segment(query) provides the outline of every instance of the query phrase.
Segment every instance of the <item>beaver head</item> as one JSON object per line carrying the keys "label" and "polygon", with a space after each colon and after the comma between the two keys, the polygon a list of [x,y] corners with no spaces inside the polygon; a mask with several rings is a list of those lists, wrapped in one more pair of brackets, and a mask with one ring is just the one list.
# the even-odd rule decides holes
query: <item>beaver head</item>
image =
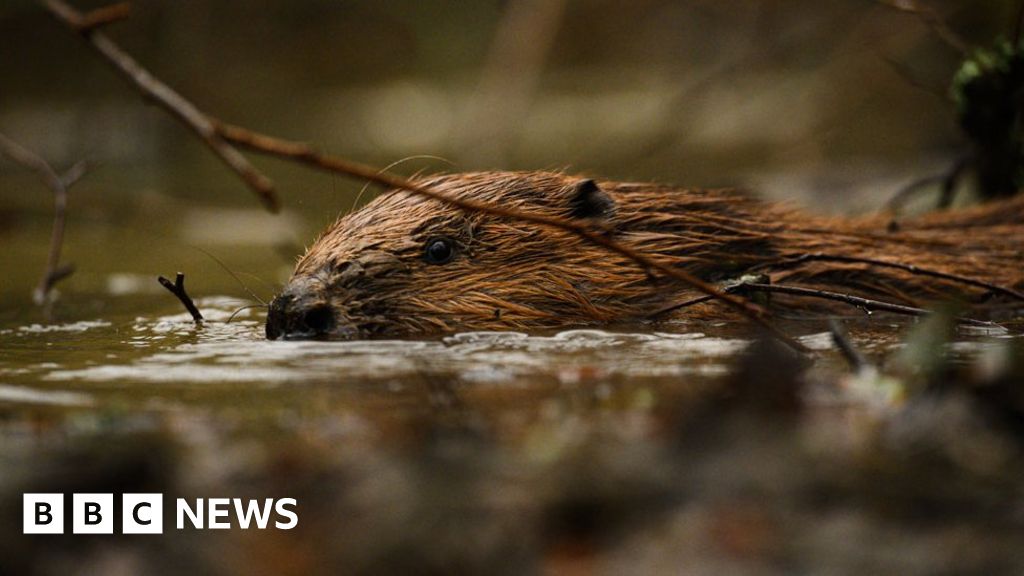
{"label": "beaver head", "polygon": [[[473,330],[529,330],[634,321],[693,299],[695,291],[617,254],[563,229],[458,208],[408,192],[393,190],[334,223],[301,258],[287,287],[271,302],[266,328],[268,338],[338,338],[404,337]],[[855,254],[1024,287],[1022,272],[1024,199],[903,222],[902,231],[879,235],[881,216],[849,220],[811,216],[783,205],[762,202],[735,190],[682,189],[654,184],[617,183],[543,172],[491,172],[434,176],[417,182],[445,196],[578,222],[622,245],[709,282],[734,281],[752,270],[771,274],[774,281],[875,298],[944,298],[963,293],[962,283],[864,262],[839,265],[804,257],[808,254]],[[720,309],[690,305],[672,318],[721,319]],[[806,301],[796,299],[794,311],[808,311]],[[772,308],[788,305],[773,297]]]}
{"label": "beaver head", "polygon": [[[417,336],[473,330],[530,330],[635,321],[694,298],[695,291],[568,231],[525,221],[458,209],[446,203],[394,189],[329,227],[300,260],[288,285],[271,303],[266,326],[267,338],[327,338],[344,339]],[[735,190],[682,189],[668,186],[609,182],[544,172],[491,172],[434,176],[417,182],[447,197],[473,200],[498,207],[576,221],[622,245],[709,282],[734,281],[753,270],[772,275],[773,281],[878,299],[963,297],[963,284],[869,263],[838,264],[805,258],[809,254],[855,254],[1024,287],[1021,260],[1024,249],[1024,199],[904,222],[901,231],[881,235],[882,217],[849,220],[815,217],[782,205],[762,202]],[[720,320],[723,312],[710,305],[686,307],[672,318]],[[791,308],[798,312],[814,311],[798,298]],[[773,297],[772,308],[790,306]]]}
{"label": "beaver head", "polygon": [[[604,323],[633,315],[648,302],[652,291],[645,271],[627,259],[604,251],[568,232],[490,215],[466,212],[441,202],[398,190],[387,192],[356,212],[343,216],[320,236],[299,262],[285,289],[272,301],[266,325],[267,338],[317,338],[350,339],[417,336],[465,330],[507,330]],[[450,197],[469,198],[503,207],[584,221],[611,235],[622,222],[615,197],[593,180],[551,173],[491,173],[433,176],[418,182]]]}

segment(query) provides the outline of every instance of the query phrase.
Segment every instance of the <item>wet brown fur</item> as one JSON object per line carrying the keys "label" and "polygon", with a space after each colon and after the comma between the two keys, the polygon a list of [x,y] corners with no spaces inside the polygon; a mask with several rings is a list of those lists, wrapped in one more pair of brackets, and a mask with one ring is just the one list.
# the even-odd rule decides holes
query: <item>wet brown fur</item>
{"label": "wet brown fur", "polygon": [[[649,273],[632,261],[567,232],[488,215],[470,213],[402,191],[390,191],[354,213],[343,216],[316,241],[297,265],[292,282],[310,299],[327,304],[343,324],[352,327],[359,337],[424,335],[469,330],[525,330],[629,322],[643,319],[655,310],[700,295],[692,289]],[[1024,286],[1024,197],[959,211],[937,213],[903,223],[899,231],[888,232],[883,218],[842,219],[813,216],[783,205],[764,202],[733,190],[690,190],[661,185],[588,181],[580,177],[544,172],[491,172],[433,176],[419,180],[444,194],[488,202],[506,208],[586,220],[618,241],[711,282],[727,281],[753,269],[770,274],[772,282],[805,286],[907,304],[923,305],[935,300],[980,296],[983,291],[952,282],[869,265],[820,262],[783,263],[790,257],[817,252],[888,260],[943,271],[1019,288]],[[423,257],[426,241],[440,237],[452,238],[458,247],[455,258],[445,265],[429,264]],[[712,305],[679,310],[675,318],[709,319],[722,317],[724,306]],[[815,302],[776,299],[800,310],[821,310]]]}

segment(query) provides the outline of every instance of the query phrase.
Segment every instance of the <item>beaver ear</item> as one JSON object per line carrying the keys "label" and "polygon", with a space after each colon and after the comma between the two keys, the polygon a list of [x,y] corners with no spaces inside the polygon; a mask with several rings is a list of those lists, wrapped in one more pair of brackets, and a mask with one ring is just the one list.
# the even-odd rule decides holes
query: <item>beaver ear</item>
{"label": "beaver ear", "polygon": [[575,184],[569,195],[570,211],[570,217],[581,219],[590,219],[594,218],[605,219],[612,217],[615,209],[615,202],[606,192],[602,190],[594,180],[588,179]]}

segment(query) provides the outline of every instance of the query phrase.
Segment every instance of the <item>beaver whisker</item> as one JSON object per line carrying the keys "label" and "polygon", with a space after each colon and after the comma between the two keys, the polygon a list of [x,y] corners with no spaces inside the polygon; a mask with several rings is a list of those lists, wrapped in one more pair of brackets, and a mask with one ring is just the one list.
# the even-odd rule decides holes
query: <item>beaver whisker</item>
{"label": "beaver whisker", "polygon": [[245,271],[238,271],[237,274],[244,276],[256,281],[261,284],[272,292],[276,292],[280,290],[282,286],[278,283],[272,283],[253,273]]}
{"label": "beaver whisker", "polygon": [[212,253],[198,246],[192,245],[190,246],[199,251],[210,258],[232,277],[242,288],[248,295],[261,304],[265,306],[270,306],[267,302],[254,293],[228,266]]}
{"label": "beaver whisker", "polygon": [[243,311],[254,308],[265,308],[269,309],[269,306],[264,304],[252,304],[250,305],[242,306],[234,311],[225,322],[226,324],[230,324],[237,315]]}
{"label": "beaver whisker", "polygon": [[[457,165],[453,162],[443,157],[432,155],[412,155],[395,161],[379,170],[377,174],[382,174],[406,162],[413,160],[426,159],[444,162],[453,167]],[[372,183],[372,181],[367,181],[360,190],[353,202],[349,210],[350,213],[355,211],[361,198]],[[415,176],[419,176],[418,172]]]}

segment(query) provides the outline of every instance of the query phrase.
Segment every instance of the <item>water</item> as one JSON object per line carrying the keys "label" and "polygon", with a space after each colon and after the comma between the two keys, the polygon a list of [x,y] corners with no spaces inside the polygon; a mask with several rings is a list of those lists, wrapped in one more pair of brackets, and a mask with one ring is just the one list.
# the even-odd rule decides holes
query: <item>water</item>
{"label": "water", "polygon": [[0,328],[0,403],[100,408],[127,405],[158,411],[179,409],[197,401],[206,409],[246,409],[234,403],[224,407],[224,399],[244,390],[250,398],[264,396],[287,399],[289,409],[319,400],[311,391],[350,397],[356,410],[361,402],[394,403],[397,417],[406,410],[405,404],[429,389],[432,380],[451,381],[471,395],[497,393],[525,398],[536,395],[536,402],[568,390],[587,390],[598,396],[611,396],[617,389],[646,387],[651,395],[676,395],[706,386],[727,373],[729,364],[750,341],[723,327],[707,327],[719,334],[693,331],[660,332],[569,330],[543,335],[473,332],[432,339],[405,341],[310,342],[270,342],[263,337],[263,308],[243,308],[255,302],[225,296],[196,299],[207,321],[197,326],[186,313],[136,315],[133,311],[64,323],[10,323]]}
{"label": "water", "polygon": [[[718,323],[635,326],[630,330],[571,329],[542,335],[511,332],[468,332],[430,339],[335,342],[266,341],[263,329],[264,310],[255,302],[227,296],[197,298],[206,321],[197,326],[186,313],[156,314],[128,311],[70,322],[0,324],[0,382],[8,388],[7,402],[18,403],[17,388],[35,393],[23,399],[60,405],[64,397],[74,406],[88,398],[93,405],[119,396],[138,401],[175,394],[183,390],[199,396],[240,389],[284,392],[318,387],[360,391],[377,390],[398,397],[431,378],[447,378],[467,388],[509,390],[591,388],[607,391],[612,384],[627,383],[672,391],[712,385],[724,376],[753,338],[744,328]],[[895,348],[905,324],[891,320],[866,327],[859,336],[875,354]],[[823,364],[839,362],[828,332],[813,331],[801,337],[803,343],[824,353]],[[964,355],[976,354],[986,341],[983,336],[952,345]],[[173,304],[169,293],[161,309]],[[821,325],[805,324],[804,331]]]}
{"label": "water", "polygon": [[[956,565],[966,571],[1021,566],[1021,442],[998,425],[1001,420],[962,397],[921,393],[949,367],[962,382],[986,382],[1005,369],[1007,352],[1021,338],[1008,330],[961,329],[945,342],[937,325],[880,315],[847,319],[853,342],[875,367],[855,375],[835,348],[824,321],[780,323],[816,353],[808,366],[761,344],[746,325],[710,322],[563,330],[540,334],[470,333],[407,341],[269,342],[263,336],[264,301],[288,275],[295,251],[278,256],[280,240],[310,238],[321,222],[291,214],[272,227],[258,210],[201,208],[150,198],[128,208],[117,226],[89,211],[72,220],[65,260],[77,263],[78,272],[63,284],[51,320],[28,300],[46,253],[47,213],[18,217],[18,226],[2,231],[0,302],[0,573],[260,573],[557,572],[589,565],[608,572],[674,573],[681,564],[698,573],[847,573],[850,565],[872,572],[930,573]],[[153,545],[122,537],[84,541],[27,539],[18,530],[22,492],[161,492],[169,497],[298,498],[300,525],[294,532],[169,531]],[[208,320],[198,327],[154,277],[186,271],[186,285]],[[966,541],[976,553],[954,555]],[[929,517],[929,531],[909,528]],[[246,222],[240,231],[216,222]],[[955,490],[933,479],[950,478]]]}
{"label": "water", "polygon": [[[0,237],[0,573],[268,573],[561,572],[587,566],[610,573],[676,573],[682,564],[696,573],[932,573],[952,567],[989,573],[1022,566],[1021,442],[993,424],[1000,420],[961,398],[921,394],[947,356],[966,382],[1004,371],[1006,349],[1020,338],[1004,331],[960,331],[945,343],[934,326],[886,316],[853,317],[847,322],[854,343],[877,368],[854,375],[833,345],[824,322],[783,322],[783,328],[817,351],[809,368],[760,344],[745,325],[709,322],[557,331],[543,334],[469,333],[410,341],[334,342],[267,342],[263,335],[264,308],[257,307],[288,277],[297,249],[333,216],[319,204],[301,205],[278,219],[246,207],[200,207],[162,195],[85,180],[74,196],[64,258],[79,270],[62,285],[50,319],[28,299],[45,260],[49,207],[12,208]],[[157,492],[176,497],[296,497],[300,521],[295,531],[169,531],[157,539],[44,540],[19,534],[22,492]],[[208,321],[198,327],[154,278],[179,271]],[[221,171],[188,176],[189,182],[214,182]]]}

